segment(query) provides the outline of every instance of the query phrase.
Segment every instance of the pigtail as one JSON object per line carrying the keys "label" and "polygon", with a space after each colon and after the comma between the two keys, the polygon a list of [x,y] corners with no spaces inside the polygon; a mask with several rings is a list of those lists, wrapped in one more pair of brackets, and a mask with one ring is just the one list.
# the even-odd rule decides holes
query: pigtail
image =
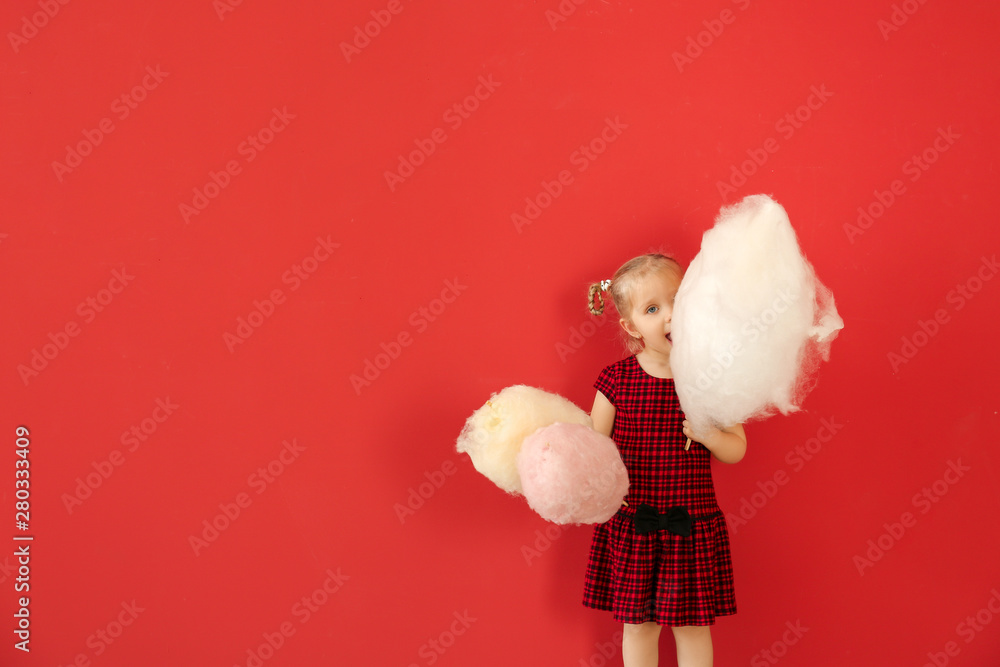
{"label": "pigtail", "polygon": [[[605,307],[605,302],[604,293],[608,291],[611,281],[609,280],[603,280],[598,283],[594,283],[590,286],[588,300],[588,309],[592,315],[599,316],[603,314]],[[597,303],[595,305],[595,298]]]}

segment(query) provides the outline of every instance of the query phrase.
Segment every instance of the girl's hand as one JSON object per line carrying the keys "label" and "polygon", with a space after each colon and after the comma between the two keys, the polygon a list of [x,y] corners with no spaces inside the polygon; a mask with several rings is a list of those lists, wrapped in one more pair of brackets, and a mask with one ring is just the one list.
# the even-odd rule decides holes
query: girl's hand
{"label": "girl's hand", "polygon": [[717,435],[722,433],[720,430],[710,425],[706,431],[696,434],[693,430],[689,421],[685,419],[682,424],[682,429],[685,436],[689,438],[694,442],[700,443],[711,449],[710,445]]}
{"label": "girl's hand", "polygon": [[746,450],[746,437],[743,427],[739,424],[722,430],[710,425],[701,433],[695,434],[688,420],[684,420],[682,426],[683,434],[695,442],[699,442],[708,449],[716,458],[725,463],[735,463],[742,459]]}

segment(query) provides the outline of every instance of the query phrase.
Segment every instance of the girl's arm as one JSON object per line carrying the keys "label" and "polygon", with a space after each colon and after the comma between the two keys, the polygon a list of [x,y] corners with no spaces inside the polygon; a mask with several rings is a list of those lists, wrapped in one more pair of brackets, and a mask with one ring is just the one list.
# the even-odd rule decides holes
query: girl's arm
{"label": "girl's arm", "polygon": [[693,440],[702,444],[719,460],[724,463],[737,463],[744,457],[747,444],[746,435],[742,425],[738,424],[721,430],[710,426],[705,433],[696,437],[691,430],[689,423],[686,419],[683,423],[683,431],[685,435]]}
{"label": "girl's arm", "polygon": [[603,393],[598,390],[591,413],[594,430],[606,436],[610,437],[614,421],[615,413],[615,408]]}

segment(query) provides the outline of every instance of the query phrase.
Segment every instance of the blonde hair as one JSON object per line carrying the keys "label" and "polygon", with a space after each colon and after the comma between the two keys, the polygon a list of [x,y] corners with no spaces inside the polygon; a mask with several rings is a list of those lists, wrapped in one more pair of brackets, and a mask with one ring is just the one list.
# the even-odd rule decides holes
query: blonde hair
{"label": "blonde hair", "polygon": [[[632,308],[632,294],[634,286],[647,276],[665,270],[672,271],[679,279],[683,277],[684,269],[674,258],[658,253],[650,253],[630,259],[617,270],[611,279],[590,284],[588,300],[588,308],[593,315],[598,316],[603,314],[605,307],[605,294],[610,294],[616,310],[622,318],[629,319]],[[625,334],[627,347],[631,353],[637,353],[643,349],[642,341]]]}

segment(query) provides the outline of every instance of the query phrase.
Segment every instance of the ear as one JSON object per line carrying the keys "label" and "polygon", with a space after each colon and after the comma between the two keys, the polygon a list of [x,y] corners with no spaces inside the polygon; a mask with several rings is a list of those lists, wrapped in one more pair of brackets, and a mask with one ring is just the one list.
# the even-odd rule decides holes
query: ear
{"label": "ear", "polygon": [[620,318],[619,322],[621,326],[631,338],[641,339],[641,335],[638,331],[634,326],[631,321],[624,318]]}

